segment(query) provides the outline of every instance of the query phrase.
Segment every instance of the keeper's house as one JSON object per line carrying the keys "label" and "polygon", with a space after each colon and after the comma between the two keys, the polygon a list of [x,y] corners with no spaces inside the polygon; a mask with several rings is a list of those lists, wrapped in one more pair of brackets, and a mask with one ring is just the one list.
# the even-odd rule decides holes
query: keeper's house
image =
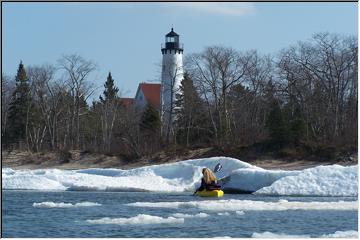
{"label": "keeper's house", "polygon": [[161,84],[147,83],[140,83],[139,85],[136,93],[135,98],[121,98],[122,105],[126,107],[134,106],[139,109],[143,109],[148,105],[146,104],[150,104],[154,107],[160,111],[160,98]]}

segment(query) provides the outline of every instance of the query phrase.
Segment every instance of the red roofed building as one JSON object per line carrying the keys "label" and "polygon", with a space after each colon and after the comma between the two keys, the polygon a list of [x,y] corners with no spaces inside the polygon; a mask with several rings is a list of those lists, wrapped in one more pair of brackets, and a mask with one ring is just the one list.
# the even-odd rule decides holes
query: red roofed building
{"label": "red roofed building", "polygon": [[135,99],[133,98],[120,98],[120,101],[121,105],[127,108],[133,105],[135,101]]}
{"label": "red roofed building", "polygon": [[160,98],[161,84],[145,83],[140,83],[137,90],[135,98],[135,102],[136,106],[141,108],[145,108],[147,104],[150,104],[158,109],[160,109],[161,104],[160,103]]}

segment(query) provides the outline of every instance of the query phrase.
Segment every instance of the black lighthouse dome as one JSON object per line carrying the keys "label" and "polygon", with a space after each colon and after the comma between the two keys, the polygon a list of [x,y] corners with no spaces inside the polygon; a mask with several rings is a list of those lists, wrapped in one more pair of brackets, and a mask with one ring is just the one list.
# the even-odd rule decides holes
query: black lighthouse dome
{"label": "black lighthouse dome", "polygon": [[167,52],[171,53],[172,51],[175,53],[177,52],[182,53],[183,51],[183,44],[180,44],[179,39],[179,35],[175,32],[174,31],[172,27],[171,30],[168,34],[165,35],[165,45],[162,45],[162,49],[161,49],[163,54],[166,54]]}

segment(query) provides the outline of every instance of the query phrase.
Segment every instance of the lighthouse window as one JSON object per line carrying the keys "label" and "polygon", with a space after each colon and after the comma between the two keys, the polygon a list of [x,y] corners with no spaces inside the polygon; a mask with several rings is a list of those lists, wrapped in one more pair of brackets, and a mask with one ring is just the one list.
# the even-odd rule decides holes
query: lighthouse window
{"label": "lighthouse window", "polygon": [[175,42],[175,38],[173,37],[167,37],[167,42]]}

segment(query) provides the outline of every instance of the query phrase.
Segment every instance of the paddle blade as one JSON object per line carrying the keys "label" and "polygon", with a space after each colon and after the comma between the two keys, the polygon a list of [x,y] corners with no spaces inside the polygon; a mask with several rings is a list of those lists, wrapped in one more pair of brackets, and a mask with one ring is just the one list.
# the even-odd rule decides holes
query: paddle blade
{"label": "paddle blade", "polygon": [[213,172],[215,173],[220,171],[222,167],[222,166],[219,162],[215,167]]}
{"label": "paddle blade", "polygon": [[217,183],[221,185],[222,186],[223,186],[230,181],[231,177],[232,176],[227,176],[223,178],[217,180]]}

